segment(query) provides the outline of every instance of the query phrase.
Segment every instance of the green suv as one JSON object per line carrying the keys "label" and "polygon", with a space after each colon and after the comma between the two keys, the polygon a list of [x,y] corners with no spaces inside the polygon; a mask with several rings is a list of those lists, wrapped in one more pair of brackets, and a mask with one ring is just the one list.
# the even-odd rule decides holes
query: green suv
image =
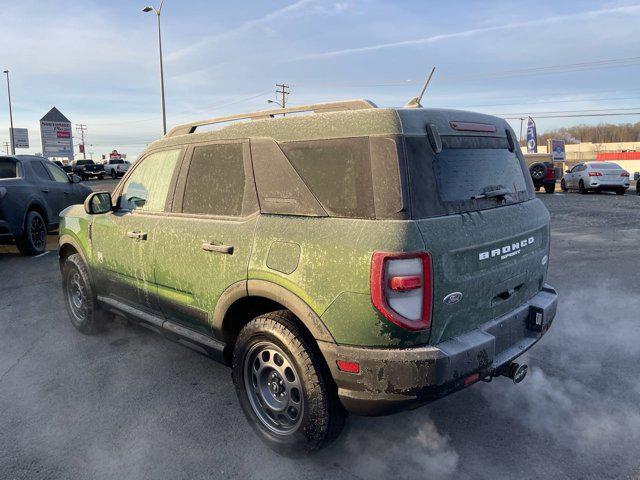
{"label": "green suv", "polygon": [[176,127],[144,152],[112,193],[96,193],[62,212],[59,255],[66,305],[73,325],[83,333],[95,333],[110,314],[134,320],[230,365],[239,402],[258,435],[279,452],[311,451],[323,447],[341,432],[347,413],[378,415],[415,407],[485,379],[503,375],[520,382],[527,370],[513,361],[545,335],[556,313],[557,293],[545,283],[549,250],[549,213],[534,193],[532,182],[511,127],[502,119],[470,112],[414,108],[378,108],[362,99],[225,117]]}

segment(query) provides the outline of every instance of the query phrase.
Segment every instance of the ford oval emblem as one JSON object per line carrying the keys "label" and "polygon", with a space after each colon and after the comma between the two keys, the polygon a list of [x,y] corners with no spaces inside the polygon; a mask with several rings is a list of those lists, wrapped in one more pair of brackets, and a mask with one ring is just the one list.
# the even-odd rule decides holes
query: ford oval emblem
{"label": "ford oval emblem", "polygon": [[443,302],[444,304],[451,305],[458,303],[463,297],[463,294],[460,292],[453,292],[444,297]]}

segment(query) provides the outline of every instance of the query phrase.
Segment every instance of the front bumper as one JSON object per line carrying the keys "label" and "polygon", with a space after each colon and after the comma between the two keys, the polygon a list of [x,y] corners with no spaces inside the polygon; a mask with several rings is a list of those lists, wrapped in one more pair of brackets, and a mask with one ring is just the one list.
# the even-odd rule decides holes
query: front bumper
{"label": "front bumper", "polygon": [[[413,408],[456,391],[490,375],[522,354],[537,342],[547,331],[555,316],[557,305],[557,293],[551,286],[545,285],[543,289],[526,303],[505,315],[482,325],[476,329],[433,346],[402,349],[367,348],[338,345],[326,342],[318,342],[338,388],[338,395],[344,407],[352,413],[364,415],[381,415],[400,410]],[[358,362],[361,371],[357,374],[340,371],[335,363],[339,360]],[[529,322],[536,312],[542,314],[542,323],[532,328]]]}

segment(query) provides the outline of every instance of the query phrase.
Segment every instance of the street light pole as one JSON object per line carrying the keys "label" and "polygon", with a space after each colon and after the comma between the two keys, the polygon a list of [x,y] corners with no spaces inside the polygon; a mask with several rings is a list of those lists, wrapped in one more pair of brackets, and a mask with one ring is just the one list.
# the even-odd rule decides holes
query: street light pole
{"label": "street light pole", "polygon": [[11,93],[10,90],[9,71],[5,69],[3,73],[7,74],[6,75],[7,80],[8,100],[9,104],[10,126],[11,148],[11,155],[15,155],[15,150],[14,131],[12,113]]}
{"label": "street light pole", "polygon": [[157,17],[158,35],[159,62],[160,74],[161,98],[162,117],[163,127],[163,134],[166,134],[167,129],[166,126],[166,118],[165,95],[164,83],[163,62],[162,46],[161,33],[161,22],[160,17],[163,4],[165,0],[161,0],[158,9],[150,6],[145,7],[142,11],[146,13],[151,11],[155,12]]}

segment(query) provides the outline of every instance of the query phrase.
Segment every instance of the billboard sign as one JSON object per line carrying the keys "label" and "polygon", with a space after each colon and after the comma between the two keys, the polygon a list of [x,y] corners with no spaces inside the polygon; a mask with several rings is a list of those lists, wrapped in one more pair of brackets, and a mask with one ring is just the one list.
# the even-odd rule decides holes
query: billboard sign
{"label": "billboard sign", "polygon": [[111,160],[118,159],[122,159],[122,155],[116,150],[113,150],[109,155],[109,159]]}
{"label": "billboard sign", "polygon": [[55,157],[64,157],[69,159],[73,159],[73,143],[71,122],[54,107],[40,120],[40,124],[43,156],[50,158]]}
{"label": "billboard sign", "polygon": [[15,148],[29,148],[28,129],[24,128],[10,128],[10,138],[12,143],[15,143]]}
{"label": "billboard sign", "polygon": [[527,127],[527,153],[537,153],[537,136],[536,125],[533,119],[529,116]]}
{"label": "billboard sign", "polygon": [[565,151],[565,140],[560,140],[554,139],[550,141],[550,151],[552,155],[553,162],[564,162],[566,158]]}

